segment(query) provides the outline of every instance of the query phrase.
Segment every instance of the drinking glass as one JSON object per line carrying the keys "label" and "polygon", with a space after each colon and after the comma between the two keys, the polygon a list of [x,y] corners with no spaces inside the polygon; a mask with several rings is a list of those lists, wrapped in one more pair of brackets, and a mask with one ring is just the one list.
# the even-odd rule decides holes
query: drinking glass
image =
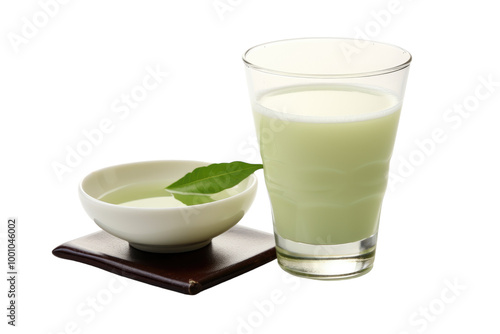
{"label": "drinking glass", "polygon": [[381,208],[388,179],[388,170],[396,135],[411,58],[408,52],[394,45],[370,41],[336,38],[302,38],[265,43],[249,49],[243,56],[252,108],[264,169],[265,180],[271,203],[278,263],[286,271],[295,275],[319,279],[340,279],[360,276],[371,270],[374,261]]}

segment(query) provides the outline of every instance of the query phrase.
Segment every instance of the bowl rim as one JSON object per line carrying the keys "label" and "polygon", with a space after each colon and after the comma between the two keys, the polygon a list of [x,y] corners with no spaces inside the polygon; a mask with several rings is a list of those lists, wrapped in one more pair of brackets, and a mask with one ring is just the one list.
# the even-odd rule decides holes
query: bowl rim
{"label": "bowl rim", "polygon": [[249,183],[244,190],[236,194],[223,199],[213,201],[213,202],[177,207],[160,207],[146,208],[122,206],[118,204],[109,203],[98,199],[90,195],[84,190],[83,183],[91,176],[109,169],[111,169],[123,166],[130,166],[144,164],[168,162],[181,163],[199,163],[208,165],[213,163],[204,161],[192,160],[150,160],[146,161],[141,161],[119,164],[112,165],[95,170],[83,177],[78,186],[79,195],[86,197],[84,198],[99,205],[109,206],[111,208],[119,208],[120,210],[133,211],[166,211],[187,210],[205,207],[230,200],[247,195],[247,193],[251,191],[257,187],[257,177],[253,174],[249,175],[246,179],[250,179]]}

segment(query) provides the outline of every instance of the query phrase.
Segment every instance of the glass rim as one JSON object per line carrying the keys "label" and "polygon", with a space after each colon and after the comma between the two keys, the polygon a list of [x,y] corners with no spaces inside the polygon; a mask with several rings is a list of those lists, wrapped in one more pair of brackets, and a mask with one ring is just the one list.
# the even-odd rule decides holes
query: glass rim
{"label": "glass rim", "polygon": [[[243,62],[252,69],[263,72],[282,76],[310,78],[328,78],[332,79],[337,78],[357,78],[387,74],[401,70],[409,66],[412,60],[412,55],[406,50],[396,45],[388,43],[362,39],[334,37],[305,37],[303,38],[296,38],[276,40],[274,41],[262,43],[254,46],[245,51],[242,57]],[[384,67],[376,70],[347,73],[311,73],[291,72],[276,70],[255,64],[248,60],[248,56],[251,51],[264,46],[284,42],[303,41],[306,40],[326,40],[349,41],[354,42],[358,41],[390,47],[398,49],[409,56],[405,61],[389,67]]]}

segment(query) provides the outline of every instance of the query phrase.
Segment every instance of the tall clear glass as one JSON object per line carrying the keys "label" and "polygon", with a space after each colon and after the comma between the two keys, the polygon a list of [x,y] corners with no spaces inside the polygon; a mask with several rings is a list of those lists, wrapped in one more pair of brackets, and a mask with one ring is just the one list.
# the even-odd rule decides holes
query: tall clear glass
{"label": "tall clear glass", "polygon": [[411,58],[408,52],[396,46],[377,42],[335,38],[306,38],[272,42],[256,46],[248,50],[243,56],[251,102],[264,170],[264,174],[272,208],[278,262],[283,269],[295,275],[319,279],[341,279],[359,276],[368,272],[373,266],[382,203],[388,180],[388,170],[396,135]]}

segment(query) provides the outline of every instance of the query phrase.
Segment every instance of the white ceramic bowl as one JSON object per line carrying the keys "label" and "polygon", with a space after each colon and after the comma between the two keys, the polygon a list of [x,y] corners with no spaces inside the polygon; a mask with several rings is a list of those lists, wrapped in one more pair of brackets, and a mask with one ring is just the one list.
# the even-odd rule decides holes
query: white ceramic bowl
{"label": "white ceramic bowl", "polygon": [[203,247],[210,243],[211,239],[233,227],[246,214],[254,199],[257,188],[257,178],[252,174],[238,185],[240,192],[227,198],[208,203],[183,207],[167,208],[143,208],[129,207],[108,203],[97,199],[102,195],[120,187],[136,183],[161,181],[167,179],[178,179],[195,168],[210,164],[196,161],[173,161],[154,161],[133,163],[114,166],[95,171],[84,178],[79,186],[79,196],[84,209],[99,227],[111,234],[128,242],[133,247],[144,251],[164,253],[169,253],[189,251]]}

